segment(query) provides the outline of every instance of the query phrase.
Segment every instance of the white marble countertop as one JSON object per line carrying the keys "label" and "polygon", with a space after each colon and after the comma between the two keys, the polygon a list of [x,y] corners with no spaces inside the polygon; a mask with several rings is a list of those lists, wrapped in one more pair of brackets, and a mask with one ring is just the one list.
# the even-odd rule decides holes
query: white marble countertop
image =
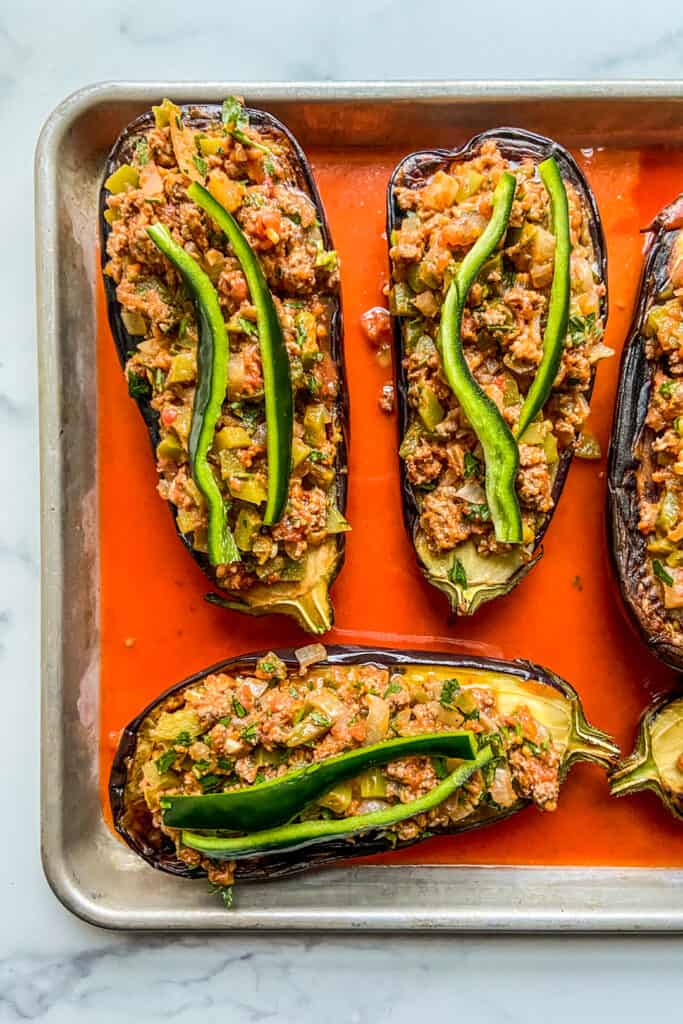
{"label": "white marble countertop", "polygon": [[431,1019],[478,1012],[480,1020],[522,1022],[538,1016],[558,1023],[581,1018],[640,1022],[659,1007],[679,1007],[682,943],[673,939],[486,938],[244,937],[140,938],[102,932],[78,922],[55,901],[41,873],[38,837],[39,619],[38,467],[35,359],[31,165],[36,136],[46,116],[63,97],[83,84],[104,79],[320,79],[528,77],[541,78],[677,77],[683,28],[683,16],[671,0],[638,6],[614,0],[579,0],[561,5],[532,0],[523,5],[493,0],[482,6],[433,0],[422,8],[412,0],[316,0],[251,0],[249,4],[208,2],[196,7],[174,0],[141,8],[128,0],[102,0],[85,6],[81,0],[29,0],[0,8],[0,121],[2,148],[0,303],[5,323],[0,352],[0,418],[9,465],[0,512],[0,655],[8,704],[1,748],[0,816],[6,831],[0,854],[0,1021],[37,1020],[58,1024],[118,1022],[122,1012],[137,1021],[290,1021],[407,1022],[425,1010]]}

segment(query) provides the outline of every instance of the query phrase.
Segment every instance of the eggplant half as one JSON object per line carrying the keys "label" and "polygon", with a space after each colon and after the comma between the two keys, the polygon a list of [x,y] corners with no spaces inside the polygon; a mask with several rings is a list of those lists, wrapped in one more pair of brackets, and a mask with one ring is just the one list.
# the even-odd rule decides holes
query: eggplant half
{"label": "eggplant half", "polygon": [[[343,562],[346,530],[348,401],[345,380],[338,260],[310,166],[292,133],[267,111],[247,109],[233,97],[222,105],[177,106],[166,100],[125,127],[108,157],[100,200],[102,266],[109,320],[118,355],[148,432],[158,472],[160,496],[168,501],[179,537],[218,591],[208,600],[248,614],[284,613],[312,633],[324,633],[334,622],[329,589]],[[175,242],[175,249],[214,296],[214,330],[224,337],[224,371],[216,370],[217,355],[203,356],[207,316],[168,250]],[[200,438],[196,396],[202,396],[204,371],[214,375],[213,422],[205,429],[203,474],[222,522],[212,533],[212,507],[196,470],[194,448]],[[261,279],[270,314],[262,321],[253,277]],[[271,488],[278,473],[279,514],[270,516]],[[211,547],[211,535],[227,538],[229,545]],[[279,378],[273,348],[273,337],[279,345]],[[221,225],[209,212],[213,206],[224,217]]]}
{"label": "eggplant half", "polygon": [[649,649],[672,668],[683,669],[683,478],[683,369],[679,355],[683,339],[683,195],[662,210],[649,227],[641,283],[632,324],[623,354],[610,446],[608,475],[607,512],[612,560],[625,606]]}
{"label": "eggplant half", "polygon": [[[601,342],[607,317],[607,254],[597,205],[587,181],[570,153],[552,140],[519,129],[501,128],[478,135],[461,148],[427,150],[410,154],[396,167],[389,184],[387,209],[399,430],[401,479],[404,520],[422,570],[429,582],[447,595],[452,612],[468,616],[484,603],[511,591],[542,555],[541,542],[558,503],[575,450],[581,451],[582,425],[587,417],[597,361],[613,353]],[[483,417],[496,416],[513,454],[509,490],[515,504],[518,529],[514,543],[502,542],[489,496],[489,478],[497,469],[495,456],[487,459],[480,432],[449,385],[442,318],[447,322],[450,287],[462,274],[468,277],[468,294],[459,296],[461,364],[488,410]],[[481,246],[496,220],[497,182],[513,178],[515,190],[504,229],[474,278],[465,260]],[[553,195],[542,174],[551,161],[565,208],[564,267],[555,258],[560,239],[555,237]],[[554,273],[565,278],[564,316],[555,332],[558,363],[546,362],[555,290]],[[525,418],[533,391],[542,398]]]}
{"label": "eggplant half", "polygon": [[610,793],[614,796],[622,796],[649,789],[656,793],[672,814],[683,821],[683,696],[679,694],[659,701],[645,711],[641,719],[634,751],[617,765],[610,775]]}
{"label": "eggplant half", "polygon": [[[178,683],[147,707],[124,729],[111,771],[109,791],[114,825],[127,844],[151,866],[172,874],[230,884],[235,879],[269,879],[348,859],[408,846],[435,834],[455,834],[499,821],[533,803],[547,811],[555,809],[561,784],[574,761],[589,761],[608,768],[618,757],[618,749],[607,735],[587,723],[576,691],[553,673],[523,660],[507,662],[487,658],[371,648],[314,646],[318,650],[260,652],[227,660]],[[331,791],[296,792],[302,776],[331,767],[339,774]],[[437,755],[408,757],[381,751],[415,743]],[[235,829],[245,821],[258,822],[258,831],[238,836]],[[440,786],[450,790],[447,800],[429,802]],[[448,756],[443,743],[458,745],[455,760]],[[236,798],[241,818],[229,817]],[[287,811],[278,795],[288,789]],[[409,818],[413,805],[424,809]]]}

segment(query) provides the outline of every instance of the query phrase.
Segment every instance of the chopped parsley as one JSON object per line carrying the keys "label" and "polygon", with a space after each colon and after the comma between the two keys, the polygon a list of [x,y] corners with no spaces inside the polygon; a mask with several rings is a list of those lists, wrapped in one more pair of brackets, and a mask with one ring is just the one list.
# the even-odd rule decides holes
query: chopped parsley
{"label": "chopped parsley", "polygon": [[466,589],[468,585],[466,573],[461,561],[456,558],[448,574],[450,581]]}
{"label": "chopped parsley", "polygon": [[242,331],[249,336],[257,336],[258,332],[256,324],[252,321],[243,316],[239,316],[237,321]]}
{"label": "chopped parsley", "polygon": [[443,757],[432,757],[431,760],[432,767],[437,778],[441,780],[445,779],[449,774],[449,772],[446,763],[446,759]]}
{"label": "chopped parsley", "polygon": [[318,450],[313,450],[307,455],[308,460],[314,463],[320,463],[326,460],[326,454]]}
{"label": "chopped parsley", "polygon": [[231,909],[233,906],[233,887],[230,885],[216,885],[212,883],[209,883],[209,894],[220,894],[226,909]]}
{"label": "chopped parsley", "polygon": [[567,331],[572,346],[577,346],[586,340],[593,338],[596,333],[596,315],[593,311],[584,317],[578,316],[573,316],[569,318]]}
{"label": "chopped parsley", "polygon": [[129,396],[138,401],[149,399],[151,389],[149,382],[145,374],[139,374],[132,371],[128,371],[127,378]]}
{"label": "chopped parsley", "polygon": [[206,177],[208,170],[208,166],[206,160],[202,157],[198,155],[193,155],[193,162],[195,166],[199,172],[203,177]]}
{"label": "chopped parsley", "polygon": [[232,704],[233,710],[238,718],[243,718],[247,716],[247,711],[237,697],[233,697]]}
{"label": "chopped parsley", "polygon": [[479,476],[481,472],[481,464],[478,458],[469,452],[466,452],[464,458],[464,475],[466,479],[474,476]]}
{"label": "chopped parsley", "polygon": [[666,399],[670,399],[673,395],[674,391],[677,387],[677,382],[673,381],[666,381],[660,385],[659,389],[659,395]]}
{"label": "chopped parsley", "polygon": [[312,723],[321,728],[327,729],[331,727],[332,723],[330,719],[325,715],[317,711],[312,711],[309,717]]}
{"label": "chopped parsley", "polygon": [[160,775],[168,771],[175,761],[176,757],[176,752],[172,747],[155,760],[155,764]]}
{"label": "chopped parsley", "polygon": [[252,723],[241,732],[241,738],[250,743],[257,743],[257,727],[255,723]]}
{"label": "chopped parsley", "polygon": [[200,778],[199,781],[202,788],[202,792],[206,793],[214,791],[222,787],[224,781],[223,777],[212,773],[208,773]]}
{"label": "chopped parsley", "polygon": [[652,564],[655,576],[669,587],[673,586],[674,581],[673,579],[666,570],[660,561],[655,559]]}
{"label": "chopped parsley", "polygon": [[461,689],[459,682],[455,677],[444,681],[439,699],[441,706],[448,709],[452,708],[454,695]]}
{"label": "chopped parsley", "polygon": [[384,700],[391,694],[399,693],[402,689],[401,685],[395,682],[391,682],[387,687],[383,695]]}
{"label": "chopped parsley", "polygon": [[232,716],[228,715],[219,718],[217,723],[225,727],[229,727],[232,721]]}
{"label": "chopped parsley", "polygon": [[465,520],[476,520],[485,522],[490,520],[491,516],[488,504],[483,503],[481,504],[469,504],[468,510],[463,513]]}
{"label": "chopped parsley", "polygon": [[141,137],[136,143],[135,148],[135,157],[138,164],[142,166],[146,165],[148,163],[150,154],[148,142],[145,137]]}
{"label": "chopped parsley", "polygon": [[243,129],[249,126],[249,119],[244,106],[236,96],[230,96],[223,102],[222,109],[222,121],[226,128],[234,128]]}
{"label": "chopped parsley", "polygon": [[176,737],[173,742],[175,745],[182,746],[189,746],[191,742],[191,738],[188,731],[184,730],[179,733]]}
{"label": "chopped parsley", "polygon": [[217,760],[217,767],[222,770],[228,772],[232,772],[234,767],[234,762],[226,757],[219,757]]}

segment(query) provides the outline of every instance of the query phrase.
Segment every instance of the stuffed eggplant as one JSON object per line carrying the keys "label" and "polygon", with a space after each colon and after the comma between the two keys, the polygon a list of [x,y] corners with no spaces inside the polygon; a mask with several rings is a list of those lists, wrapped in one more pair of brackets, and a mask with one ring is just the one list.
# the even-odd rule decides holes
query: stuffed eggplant
{"label": "stuffed eggplant", "polygon": [[179,107],[167,100],[126,127],[109,156],[101,198],[102,254],[110,323],[131,396],[136,400],[150,435],[157,468],[159,493],[170,505],[181,540],[221,593],[209,599],[249,614],[281,612],[295,617],[306,630],[321,634],[333,623],[328,590],[344,558],[347,408],[345,395],[338,263],[312,173],[299,146],[287,129],[267,112],[248,110],[234,97],[219,106]]}
{"label": "stuffed eggplant", "polygon": [[657,702],[644,713],[641,719],[636,745],[633,753],[622,761],[610,775],[610,793],[615,796],[621,796],[648,789],[654,791],[674,816],[683,821],[683,698],[680,694]]}
{"label": "stuffed eggplant", "polygon": [[111,772],[110,794],[114,825],[130,847],[153,867],[188,878],[207,875],[214,884],[230,885],[234,879],[270,878],[415,843],[435,833],[454,834],[500,820],[531,803],[548,812],[555,808],[563,779],[573,761],[586,760],[608,767],[619,753],[608,736],[587,724],[576,692],[554,674],[527,662],[352,647],[325,648],[317,644],[305,649],[253,654],[224,662],[179,683],[151,704],[124,730]]}
{"label": "stuffed eggplant", "polygon": [[447,595],[453,612],[470,615],[484,602],[511,591],[541,555],[540,545],[561,492],[587,416],[597,361],[613,353],[602,342],[607,312],[605,246],[596,202],[572,155],[552,140],[508,127],[480,134],[460,149],[421,151],[404,158],[392,175],[388,195],[391,283],[390,308],[394,321],[403,505],[406,525],[425,577]]}
{"label": "stuffed eggplant", "polygon": [[648,230],[642,279],[634,317],[623,355],[610,448],[608,479],[608,518],[612,558],[625,606],[651,651],[672,667],[683,668],[683,361],[683,195],[661,211]]}

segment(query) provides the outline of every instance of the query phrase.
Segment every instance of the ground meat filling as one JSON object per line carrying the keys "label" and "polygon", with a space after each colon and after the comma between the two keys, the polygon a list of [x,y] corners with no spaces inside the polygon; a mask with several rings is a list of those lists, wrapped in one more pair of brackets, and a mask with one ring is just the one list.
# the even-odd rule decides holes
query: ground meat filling
{"label": "ground meat filling", "polygon": [[683,642],[683,234],[679,233],[673,245],[669,262],[669,280],[659,299],[648,312],[643,329],[646,357],[654,366],[649,403],[645,421],[646,429],[640,445],[638,470],[636,474],[639,502],[639,528],[646,541],[653,581],[660,599],[660,607],[674,631]]}
{"label": "ground meat filling", "polygon": [[[511,807],[521,799],[532,801],[544,811],[556,808],[560,779],[560,755],[547,728],[532,715],[521,692],[519,704],[504,714],[485,672],[418,669],[392,670],[371,666],[310,668],[304,675],[291,671],[272,653],[262,658],[251,675],[214,674],[165,701],[141,727],[127,789],[131,801],[143,799],[152,815],[151,827],[170,836],[186,864],[202,866],[216,884],[230,884],[232,867],[211,861],[180,845],[180,831],[163,826],[160,809],[160,796],[174,793],[197,794],[230,790],[274,778],[296,767],[384,739],[464,728],[494,747],[495,760],[469,779],[466,785],[433,810],[394,826],[398,840],[417,839],[424,831],[447,827],[479,811]],[[458,762],[421,756],[394,761],[328,793],[304,815],[345,817],[367,813],[397,802],[408,803],[428,793]]]}
{"label": "ground meat filling", "polygon": [[[476,158],[439,169],[421,185],[396,188],[396,198],[404,217],[391,239],[392,311],[402,319],[410,421],[400,449],[409,483],[414,487],[420,513],[419,525],[431,550],[439,555],[471,539],[480,554],[496,554],[507,547],[496,543],[484,492],[485,468],[479,443],[446,383],[436,342],[441,307],[457,266],[482,233],[492,213],[492,193],[503,171],[512,171],[518,180],[509,228],[500,248],[486,264],[471,290],[463,317],[462,336],[469,369],[514,431],[526,392],[540,363],[553,273],[554,245],[548,196],[531,158],[514,166],[504,158],[493,141],[486,141]],[[552,489],[561,452],[576,444],[589,410],[586,398],[594,362],[611,352],[602,343],[601,301],[605,287],[599,276],[589,229],[590,212],[572,185],[567,183],[571,240],[571,297],[569,337],[552,393],[541,416],[528,428],[521,440],[517,490],[523,519],[525,547],[529,558],[536,535],[553,506]]]}
{"label": "ground meat filling", "polygon": [[[212,278],[229,333],[230,357],[225,400],[209,458],[228,506],[229,520],[242,555],[241,563],[216,567],[217,584],[228,590],[242,591],[259,582],[268,584],[304,577],[306,553],[346,525],[337,507],[335,458],[341,435],[337,372],[330,355],[331,316],[340,290],[337,253],[325,250],[316,208],[302,188],[294,154],[286,137],[272,129],[246,125],[233,136],[218,122],[203,123],[201,130],[183,121],[181,111],[166,101],[157,114],[158,124],[137,134],[127,182],[107,200],[108,240],[106,273],[114,280],[125,326],[138,343],[125,368],[131,394],[143,389],[159,419],[160,441],[156,452],[160,495],[176,507],[178,525],[197,551],[206,551],[207,513],[204,500],[193,481],[188,460],[188,442],[197,372],[197,325],[194,309],[177,274],[148,236],[146,228],[159,221]],[[256,316],[243,272],[223,235],[185,193],[193,178],[200,181],[235,216],[258,255],[272,291],[288,349],[295,400],[293,463],[288,504],[282,522],[270,528],[261,524],[267,484],[266,435],[263,380]]]}

